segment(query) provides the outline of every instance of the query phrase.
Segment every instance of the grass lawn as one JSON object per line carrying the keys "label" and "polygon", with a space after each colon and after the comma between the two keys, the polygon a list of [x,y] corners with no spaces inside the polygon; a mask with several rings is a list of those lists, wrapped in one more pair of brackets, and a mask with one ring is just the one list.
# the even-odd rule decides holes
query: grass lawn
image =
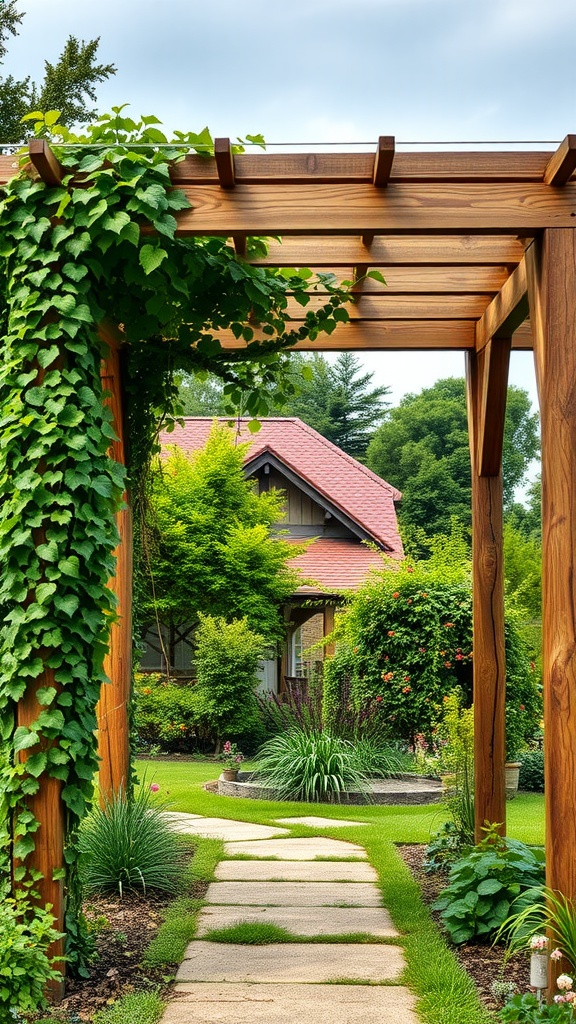
{"label": "grass lawn", "polygon": [[[315,813],[318,806],[291,802],[258,801],[220,796],[208,793],[202,788],[204,783],[218,777],[221,767],[214,762],[166,761],[156,760],[136,762],[139,778],[145,777],[147,783],[156,782],[160,787],[159,798],[168,802],[172,810],[251,821],[266,824],[273,823],[277,817],[292,817]],[[447,817],[446,809],[441,805],[413,806],[345,806],[322,804],[321,816],[366,822],[375,827],[378,837],[396,843],[426,843]],[[516,799],[507,803],[507,829],[510,836],[529,844],[544,845],[544,799],[543,794],[520,794]],[[297,834],[310,835],[309,829],[299,830]],[[369,831],[362,827],[362,835]]]}

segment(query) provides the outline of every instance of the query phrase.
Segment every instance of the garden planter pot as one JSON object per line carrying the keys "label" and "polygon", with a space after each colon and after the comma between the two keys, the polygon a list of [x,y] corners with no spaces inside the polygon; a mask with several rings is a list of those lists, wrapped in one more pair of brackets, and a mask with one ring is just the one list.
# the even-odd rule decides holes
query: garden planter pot
{"label": "garden planter pot", "polygon": [[521,762],[508,762],[505,766],[505,781],[506,799],[512,799],[517,795],[519,780],[519,771],[521,766]]}
{"label": "garden planter pot", "polygon": [[222,773],[222,777],[225,781],[234,782],[238,781],[238,769],[223,769]]}
{"label": "garden planter pot", "polygon": [[547,988],[548,982],[548,955],[545,953],[532,953],[530,957],[530,986],[537,989],[543,989]]}

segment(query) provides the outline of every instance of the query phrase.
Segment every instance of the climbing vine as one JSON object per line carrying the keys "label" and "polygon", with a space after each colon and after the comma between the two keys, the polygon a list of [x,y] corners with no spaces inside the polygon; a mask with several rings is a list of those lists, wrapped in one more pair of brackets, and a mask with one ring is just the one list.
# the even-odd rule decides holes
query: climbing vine
{"label": "climbing vine", "polygon": [[[117,107],[79,137],[58,125],[56,114],[33,115],[35,134],[47,136],[64,170],[61,183],[47,186],[24,156],[17,174],[2,190],[0,206],[0,321],[3,339],[0,379],[2,445],[0,449],[0,599],[4,616],[0,632],[0,710],[3,748],[9,755],[0,761],[0,816],[11,823],[6,835],[6,851],[18,864],[14,878],[23,888],[33,880],[26,868],[38,825],[26,802],[47,775],[60,781],[68,818],[69,891],[73,891],[74,834],[91,801],[96,768],[95,715],[115,598],[106,585],[114,572],[115,520],[128,481],[107,450],[115,436],[99,374],[104,347],[97,328],[108,321],[121,339],[129,430],[129,485],[136,490],[154,449],[158,420],[177,416],[176,372],[217,373],[231,404],[253,417],[267,413],[268,401],[292,386],[284,372],[287,350],[298,338],[313,337],[349,317],[342,305],[347,296],[329,280],[254,267],[237,257],[224,238],[177,238],[177,213],[190,205],[185,193],[172,185],[169,169],[192,149],[210,155],[210,136],[177,133],[170,144],[152,116],[135,123]],[[304,306],[317,282],[330,292],[324,307],[292,330],[286,311],[289,291]],[[18,722],[18,702],[32,689],[40,709],[33,722]],[[235,352],[223,351],[216,333],[226,327],[247,346]],[[256,340],[254,325],[259,324],[262,340]]]}

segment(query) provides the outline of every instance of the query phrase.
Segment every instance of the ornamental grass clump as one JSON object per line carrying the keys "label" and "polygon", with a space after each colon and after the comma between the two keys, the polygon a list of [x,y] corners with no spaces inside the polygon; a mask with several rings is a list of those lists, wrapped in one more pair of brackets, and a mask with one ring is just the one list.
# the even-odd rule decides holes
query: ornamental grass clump
{"label": "ornamental grass clump", "polygon": [[361,766],[352,743],[324,732],[293,729],[268,741],[259,750],[255,767],[260,781],[275,791],[277,799],[291,799],[312,802],[339,802],[346,792],[360,792],[368,799],[370,791],[369,781]]}
{"label": "ornamental grass clump", "polygon": [[91,892],[119,891],[121,897],[126,889],[145,892],[149,889],[171,893],[177,892],[182,878],[183,858],[179,841],[162,814],[163,806],[152,805],[150,790],[144,784],[131,799],[122,790],[110,800],[106,800],[103,807],[95,807],[82,823],[79,836],[79,848],[81,855],[81,876],[84,887]]}

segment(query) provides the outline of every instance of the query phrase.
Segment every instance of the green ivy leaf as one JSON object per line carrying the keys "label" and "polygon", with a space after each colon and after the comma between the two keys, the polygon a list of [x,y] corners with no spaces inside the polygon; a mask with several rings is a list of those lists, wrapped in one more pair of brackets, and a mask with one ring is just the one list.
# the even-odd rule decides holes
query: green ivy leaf
{"label": "green ivy leaf", "polygon": [[18,753],[23,750],[29,749],[39,742],[39,737],[37,732],[29,729],[25,726],[19,726],[15,731],[13,739],[13,747],[14,753]]}
{"label": "green ivy leaf", "polygon": [[156,246],[146,244],[141,249],[139,255],[139,261],[147,276],[151,273],[168,257],[168,253],[164,250]]}

